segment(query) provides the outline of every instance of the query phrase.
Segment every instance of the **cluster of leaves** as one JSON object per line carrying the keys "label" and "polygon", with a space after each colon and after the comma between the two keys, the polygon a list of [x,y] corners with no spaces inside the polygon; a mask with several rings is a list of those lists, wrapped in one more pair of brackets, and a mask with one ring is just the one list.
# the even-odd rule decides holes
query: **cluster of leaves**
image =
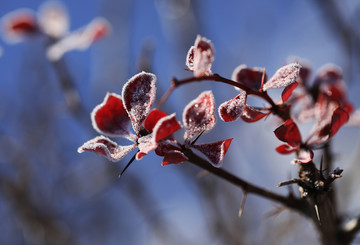
{"label": "cluster of leaves", "polygon": [[[218,109],[219,116],[223,121],[228,122],[236,121],[240,118],[246,122],[251,123],[273,114],[281,118],[285,122],[274,131],[277,138],[286,143],[277,147],[276,151],[282,154],[296,153],[295,163],[308,163],[312,161],[314,155],[313,150],[319,148],[331,139],[341,127],[349,120],[349,115],[353,112],[352,105],[348,102],[340,70],[335,67],[329,65],[320,70],[313,84],[309,86],[308,78],[310,73],[310,68],[297,62],[286,65],[277,70],[269,80],[264,69],[256,68],[249,68],[245,65],[239,66],[234,70],[231,81],[216,74],[211,71],[215,53],[212,43],[206,38],[198,36],[187,54],[186,63],[188,70],[193,72],[194,77],[183,81],[176,81],[175,86],[192,81],[214,80],[232,85],[240,92],[237,96],[221,104]],[[79,148],[78,152],[91,151],[104,156],[113,161],[119,161],[133,149],[138,148],[135,158],[138,160],[153,150],[160,156],[164,157],[162,164],[179,163],[189,160],[186,154],[186,150],[192,148],[202,152],[210,161],[213,166],[220,167],[233,138],[207,144],[195,144],[197,137],[213,128],[216,123],[214,98],[211,91],[206,91],[202,93],[185,107],[183,114],[183,125],[185,129],[184,142],[178,142],[172,134],[183,126],[176,119],[175,114],[168,115],[159,109],[149,110],[155,99],[155,84],[156,78],[153,74],[142,72],[131,78],[123,87],[122,96],[108,93],[103,102],[94,109],[91,116],[94,128],[103,135],[89,141]],[[305,119],[315,119],[314,129],[304,142],[296,122],[301,122]],[[247,104],[247,97],[252,95],[261,98],[270,105],[261,108],[256,108]],[[131,145],[120,146],[105,136],[123,137],[135,143]],[[276,104],[268,94],[268,90],[283,88],[280,102]],[[131,122],[135,134],[128,131]],[[292,108],[301,107],[297,113]],[[298,85],[299,89],[293,94]]]}
{"label": "cluster of leaves", "polygon": [[[102,103],[93,109],[91,118],[95,129],[103,135],[114,137],[123,137],[133,142],[133,144],[126,146],[117,145],[115,142],[104,136],[99,136],[87,142],[79,148],[78,152],[91,151],[104,156],[113,161],[119,161],[133,149],[138,148],[135,159],[139,160],[145,155],[154,150],[157,155],[164,157],[162,165],[173,164],[189,160],[184,153],[185,149],[193,148],[203,153],[211,162],[215,166],[220,166],[225,155],[230,145],[232,139],[228,139],[208,144],[195,144],[195,141],[190,142],[194,137],[210,130],[215,126],[215,102],[211,91],[205,91],[187,105],[183,114],[183,122],[185,131],[183,144],[174,139],[173,133],[177,131],[183,126],[176,120],[175,113],[168,115],[157,108],[150,110],[155,98],[156,87],[155,89],[156,76],[150,73],[141,72],[130,79],[123,87],[122,92],[122,96],[112,93],[108,93]],[[135,133],[134,135],[130,130],[130,123]]]}
{"label": "cluster of leaves", "polygon": [[96,18],[87,25],[86,26],[72,32],[69,32],[69,18],[66,9],[60,3],[49,1],[40,6],[38,13],[36,13],[30,9],[19,9],[9,13],[3,17],[1,21],[2,33],[5,40],[10,43],[15,43],[38,37],[44,37],[44,36],[50,40],[50,44],[47,49],[47,57],[52,61],[57,61],[67,52],[73,50],[85,50],[93,43],[109,34],[110,30],[110,25],[107,20],[101,17]]}

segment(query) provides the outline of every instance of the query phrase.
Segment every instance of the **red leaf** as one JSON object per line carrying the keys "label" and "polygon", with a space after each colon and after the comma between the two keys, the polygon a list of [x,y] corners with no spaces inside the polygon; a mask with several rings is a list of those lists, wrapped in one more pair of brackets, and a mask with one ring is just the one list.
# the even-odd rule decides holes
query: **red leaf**
{"label": "red leaf", "polygon": [[349,114],[343,109],[339,107],[333,112],[333,113],[331,121],[330,132],[330,137],[333,137],[337,132],[349,119]]}
{"label": "red leaf", "polygon": [[15,42],[22,41],[23,37],[28,37],[38,32],[38,28],[35,15],[33,11],[28,9],[20,9],[9,13],[2,18],[2,25],[4,37],[7,41],[11,42]]}
{"label": "red leaf", "polygon": [[289,154],[295,151],[296,151],[297,148],[294,148],[287,144],[281,144],[283,145],[279,145],[276,149],[277,152],[281,154]]}
{"label": "red leaf", "polygon": [[142,124],[146,118],[149,112],[155,98],[156,89],[155,85],[156,79],[156,75],[149,73],[142,72],[129,79],[129,81],[123,86],[122,95],[124,106],[128,113],[131,119],[133,128],[138,136]]}
{"label": "red leaf", "polygon": [[183,122],[186,130],[184,135],[185,140],[189,140],[196,135],[204,131],[208,131],[212,129],[215,125],[216,121],[215,112],[215,103],[213,95],[211,91],[204,91],[195,99],[188,104],[185,108],[183,114]]}
{"label": "red leaf", "polygon": [[162,118],[158,121],[153,130],[153,131],[155,142],[158,142],[163,139],[171,135],[175,132],[181,128],[181,127],[180,123],[176,120],[175,115],[175,113],[174,113],[170,115]]}
{"label": "red leaf", "polygon": [[120,96],[114,93],[107,93],[103,102],[94,108],[91,114],[91,118],[93,127],[100,133],[105,135],[112,136],[124,137],[132,140],[136,140],[129,130],[130,123],[130,119],[124,107]]}
{"label": "red leaf", "polygon": [[[261,87],[262,80],[264,69],[256,67],[254,68],[249,68],[248,69],[246,65],[239,65],[234,71],[232,75],[232,80],[240,83],[245,85],[247,87],[254,90],[259,90]],[[267,80],[267,76],[265,75],[264,79]]]}
{"label": "red leaf", "polygon": [[223,159],[233,139],[234,138],[232,138],[224,140],[207,144],[192,145],[192,147],[201,152],[210,160],[211,164],[215,167],[221,167]]}
{"label": "red leaf", "polygon": [[185,161],[189,160],[188,159],[181,151],[181,148],[171,144],[170,143],[166,141],[163,141],[159,143],[158,146],[155,151],[157,155],[161,156],[165,156],[164,157],[162,164],[163,165],[172,164],[176,164]]}
{"label": "red leaf", "polygon": [[293,83],[286,86],[282,93],[282,101],[283,103],[286,102],[291,95],[293,91],[298,85],[298,83],[296,82]]}
{"label": "red leaf", "polygon": [[240,116],[243,110],[244,105],[246,100],[246,92],[242,92],[234,98],[221,104],[218,109],[219,115],[222,120],[226,122],[229,122],[237,120]]}
{"label": "red leaf", "polygon": [[137,160],[141,160],[146,154],[147,156],[147,154],[140,151],[139,150],[136,154],[135,159]]}
{"label": "red leaf", "polygon": [[298,77],[301,66],[297,63],[293,63],[282,67],[276,71],[274,75],[265,83],[263,87],[263,91],[267,91],[269,89],[273,89],[285,87],[291,84],[296,81],[297,77]]}
{"label": "red leaf", "polygon": [[172,144],[171,144],[167,141],[163,141],[159,142],[158,146],[155,151],[158,156],[165,156],[168,152],[176,150],[177,151],[181,151],[181,148]]}
{"label": "red leaf", "polygon": [[243,112],[242,110],[241,116],[242,120],[249,123],[255,122],[259,120],[268,115],[268,114],[263,113],[250,106],[245,104],[244,108],[243,106]]}
{"label": "red leaf", "polygon": [[211,74],[211,70],[212,64],[214,60],[214,54],[215,52],[213,46],[211,42],[205,38],[198,35],[195,41],[195,45],[191,47],[187,55],[186,64],[190,70],[194,72],[194,76],[199,77]]}
{"label": "red leaf", "polygon": [[149,114],[146,119],[144,123],[144,128],[150,133],[152,133],[154,127],[159,120],[167,115],[166,113],[158,109],[153,109]]}
{"label": "red leaf", "polygon": [[83,144],[82,146],[78,148],[78,152],[81,153],[85,151],[89,151],[94,152],[99,155],[101,155],[114,162],[119,161],[126,155],[131,151],[136,148],[136,144],[125,146],[120,146],[106,137],[102,136],[99,136]]}
{"label": "red leaf", "polygon": [[174,151],[170,151],[165,154],[162,164],[162,166],[170,164],[176,164],[182,162],[190,160],[182,153],[183,152],[176,150],[172,150]]}
{"label": "red leaf", "polygon": [[287,143],[291,146],[294,147],[298,147],[301,143],[301,137],[300,132],[296,124],[290,119],[286,121],[280,126],[274,132],[277,138],[282,141]]}

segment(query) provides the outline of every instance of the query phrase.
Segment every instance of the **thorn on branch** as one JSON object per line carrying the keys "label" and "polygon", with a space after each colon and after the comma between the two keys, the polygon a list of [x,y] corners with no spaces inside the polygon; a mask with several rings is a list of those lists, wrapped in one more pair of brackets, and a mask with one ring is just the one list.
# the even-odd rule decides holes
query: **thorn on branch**
{"label": "thorn on branch", "polygon": [[248,192],[244,191],[242,197],[241,204],[240,202],[240,207],[238,213],[238,218],[240,218],[243,212],[244,207],[246,199],[247,193]]}

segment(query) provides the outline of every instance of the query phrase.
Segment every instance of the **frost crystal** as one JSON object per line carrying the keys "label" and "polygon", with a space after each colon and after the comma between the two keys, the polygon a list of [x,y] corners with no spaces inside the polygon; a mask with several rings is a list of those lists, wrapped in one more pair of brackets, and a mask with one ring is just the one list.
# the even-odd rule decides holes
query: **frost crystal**
{"label": "frost crystal", "polygon": [[155,84],[156,80],[156,76],[154,74],[142,72],[129,79],[129,80],[124,86],[122,92],[122,96],[125,108],[127,111],[131,119],[133,128],[138,136],[141,128],[141,125],[144,121],[149,113],[151,105],[152,105],[155,98],[156,89]]}
{"label": "frost crystal", "polygon": [[193,145],[192,147],[201,152],[208,158],[214,167],[221,167],[223,159],[230,145],[233,138],[232,138],[224,140],[207,144],[205,144]]}
{"label": "frost crystal", "polygon": [[207,39],[198,35],[195,41],[195,44],[189,49],[186,60],[186,64],[190,70],[194,72],[194,76],[199,77],[213,73],[211,71],[212,64],[214,60],[215,51],[213,46],[211,42]]}
{"label": "frost crystal", "polygon": [[222,120],[226,122],[236,121],[241,115],[246,99],[246,92],[242,92],[234,98],[221,104],[218,109],[219,115]]}
{"label": "frost crystal", "polygon": [[111,161],[115,162],[119,161],[126,155],[131,151],[136,148],[136,144],[131,145],[127,146],[120,146],[106,137],[102,136],[99,136],[85,143],[80,147],[78,148],[78,152],[81,153],[85,151],[90,151],[94,152],[99,155],[101,155],[105,157]]}
{"label": "frost crystal", "polygon": [[184,136],[185,140],[189,140],[196,135],[204,132],[208,131],[214,127],[216,122],[215,111],[215,103],[213,95],[211,91],[204,91],[195,99],[188,104],[185,108],[183,114],[183,122],[186,130]]}
{"label": "frost crystal", "polygon": [[269,89],[283,88],[291,84],[296,81],[296,80],[299,75],[300,70],[301,66],[297,63],[293,63],[282,67],[276,71],[274,75],[265,83],[263,87],[263,91],[267,91]]}

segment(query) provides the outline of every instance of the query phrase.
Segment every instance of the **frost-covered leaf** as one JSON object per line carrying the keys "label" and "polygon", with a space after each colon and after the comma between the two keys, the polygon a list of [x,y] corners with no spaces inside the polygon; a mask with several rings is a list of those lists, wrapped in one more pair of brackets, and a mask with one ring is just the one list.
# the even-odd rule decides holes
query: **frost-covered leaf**
{"label": "frost-covered leaf", "polygon": [[299,130],[297,126],[293,121],[294,120],[288,119],[290,120],[285,121],[281,126],[277,128],[274,132],[277,138],[282,141],[287,143],[291,146],[294,147],[298,147],[301,143],[301,135]]}
{"label": "frost-covered leaf", "polygon": [[211,91],[204,91],[195,99],[188,104],[185,108],[183,114],[183,122],[186,130],[184,136],[185,140],[189,140],[196,135],[202,132],[206,132],[210,130],[214,127],[216,122],[215,111],[215,103],[213,95]]}
{"label": "frost-covered leaf", "polygon": [[78,148],[78,152],[81,153],[85,151],[89,151],[94,152],[97,154],[105,157],[111,161],[115,162],[120,160],[131,151],[136,148],[136,144],[125,146],[120,146],[106,137],[102,136],[99,136],[85,143],[80,147]]}
{"label": "frost-covered leaf", "polygon": [[56,61],[60,59],[66,52],[73,50],[84,50],[88,48],[92,44],[96,41],[104,37],[110,33],[110,24],[104,18],[98,17],[92,21],[89,25],[71,33],[52,45],[47,49],[47,57],[52,61]]}
{"label": "frost-covered leaf", "polygon": [[135,141],[136,139],[135,135],[132,135],[130,131],[130,119],[124,107],[122,100],[120,96],[114,93],[107,93],[103,102],[94,108],[91,114],[91,118],[94,129],[100,133],[108,136],[123,137],[127,138],[131,140]]}
{"label": "frost-covered leaf", "polygon": [[269,89],[283,88],[291,84],[296,81],[297,77],[298,77],[301,66],[297,63],[293,63],[282,67],[276,71],[274,75],[263,85],[263,91],[267,91]]}
{"label": "frost-covered leaf", "polygon": [[266,114],[261,112],[250,106],[245,104],[243,108],[243,110],[241,114],[241,119],[246,122],[250,123],[255,122],[263,118],[268,115],[268,113]]}
{"label": "frost-covered leaf", "polygon": [[155,85],[156,81],[156,77],[154,74],[142,72],[129,79],[129,80],[123,87],[122,92],[122,96],[125,108],[127,111],[131,119],[133,128],[138,136],[141,128],[141,125],[144,121],[149,113],[152,104],[153,104],[155,97],[156,89]]}
{"label": "frost-covered leaf", "polygon": [[175,113],[174,113],[170,115],[162,118],[157,122],[153,130],[154,138],[155,142],[159,142],[161,140],[171,135],[175,132],[181,128],[181,126],[179,122],[177,121],[175,117]]}
{"label": "frost-covered leaf", "polygon": [[211,164],[215,167],[221,167],[222,165],[223,160],[231,143],[233,139],[234,138],[232,138],[224,140],[206,144],[192,145],[192,147],[201,152],[210,160]]}
{"label": "frost-covered leaf", "polygon": [[47,35],[53,38],[59,38],[64,36],[68,32],[69,26],[69,19],[68,14],[64,6],[58,2],[51,1],[47,1],[40,6],[38,17],[39,15],[39,24],[43,32]]}
{"label": "frost-covered leaf", "polygon": [[241,115],[246,99],[246,92],[242,92],[234,98],[221,104],[218,109],[218,112],[221,119],[226,122],[236,121]]}
{"label": "frost-covered leaf", "polygon": [[213,46],[211,42],[207,39],[198,35],[195,41],[195,44],[189,49],[186,60],[186,64],[190,70],[194,72],[194,76],[199,77],[203,76],[204,75],[208,75],[212,73],[211,70],[212,64],[214,60],[215,51]]}
{"label": "frost-covered leaf", "polygon": [[283,103],[286,102],[291,95],[293,91],[298,85],[298,83],[296,82],[293,83],[286,86],[282,93],[282,101]]}
{"label": "frost-covered leaf", "polygon": [[[240,83],[253,90],[259,90],[261,87],[262,80],[264,71],[264,69],[256,67],[252,68],[249,68],[245,65],[239,65],[234,71],[232,75],[232,80]],[[266,73],[264,79],[266,82],[267,78]]]}
{"label": "frost-covered leaf", "polygon": [[28,9],[20,9],[9,13],[2,17],[1,22],[2,32],[4,39],[10,43],[14,43],[22,41],[26,38],[32,36],[38,32],[38,27],[35,14],[32,10]]}
{"label": "frost-covered leaf", "polygon": [[294,148],[287,144],[281,144],[283,145],[279,145],[276,149],[277,152],[281,154],[289,154],[294,152],[294,150],[295,152],[297,148]]}
{"label": "frost-covered leaf", "polygon": [[153,109],[149,114],[146,119],[144,123],[144,128],[150,133],[152,133],[154,127],[159,120],[167,115],[166,113],[158,109]]}

